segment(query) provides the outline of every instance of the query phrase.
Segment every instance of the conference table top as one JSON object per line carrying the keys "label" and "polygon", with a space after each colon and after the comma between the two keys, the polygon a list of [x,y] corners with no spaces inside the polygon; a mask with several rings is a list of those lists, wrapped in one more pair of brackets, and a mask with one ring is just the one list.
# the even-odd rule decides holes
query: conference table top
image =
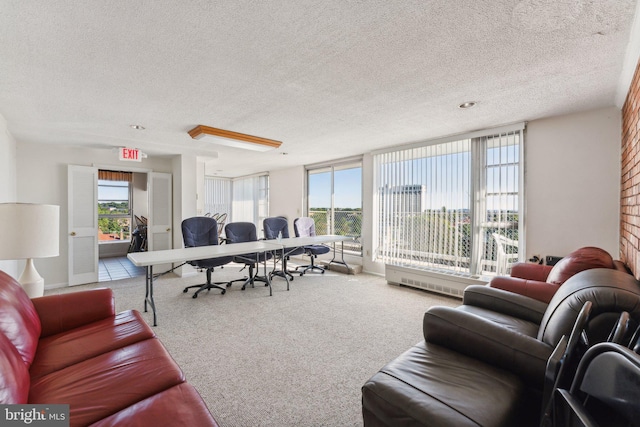
{"label": "conference table top", "polygon": [[202,259],[239,255],[248,253],[274,251],[292,247],[300,247],[317,244],[326,243],[340,242],[353,239],[353,237],[336,235],[320,235],[322,236],[296,237],[268,240],[261,240],[249,242],[172,249],[153,251],[128,253],[127,257],[135,266],[144,267],[160,264],[176,263]]}

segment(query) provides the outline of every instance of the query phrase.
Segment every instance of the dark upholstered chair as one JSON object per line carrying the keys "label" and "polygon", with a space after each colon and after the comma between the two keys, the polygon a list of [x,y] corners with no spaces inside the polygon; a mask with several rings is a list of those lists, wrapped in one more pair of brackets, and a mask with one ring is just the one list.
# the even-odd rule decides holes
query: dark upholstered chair
{"label": "dark upholstered chair", "polygon": [[548,304],[522,295],[481,285],[472,285],[465,290],[462,305],[456,308],[432,307],[425,314],[423,321],[424,340],[385,366],[363,386],[363,415],[366,426],[454,425],[459,426],[539,426],[547,363],[560,342],[570,336],[580,312],[587,300],[592,303],[591,314],[584,329],[586,340],[591,345],[609,340],[624,311],[628,313],[628,330],[634,330],[640,322],[640,283],[630,274],[612,269],[588,269],[572,276],[558,290]]}
{"label": "dark upholstered chair", "polygon": [[[209,217],[193,217],[183,220],[181,228],[185,247],[193,247],[213,245],[217,245],[219,241],[217,220]],[[231,262],[233,257],[220,257],[208,259],[189,261],[188,263],[197,268],[206,270],[206,284],[188,286],[184,288],[185,294],[191,288],[200,288],[191,296],[196,299],[200,292],[214,288],[221,289],[223,295],[231,282],[211,282],[211,275],[214,268],[222,266]]]}
{"label": "dark upholstered chair", "polygon": [[496,276],[490,282],[488,286],[517,293],[548,303],[561,285],[572,276],[581,271],[596,268],[608,268],[626,271],[626,267],[619,261],[614,261],[609,253],[597,247],[583,247],[562,258],[555,266],[542,265],[529,263],[515,263],[511,268],[510,276]]}
{"label": "dark upholstered chair", "polygon": [[[319,255],[328,253],[331,249],[324,245],[309,245],[304,247],[304,253],[309,256],[311,260],[311,264],[297,267],[296,270],[301,269],[300,276],[304,275],[308,271],[312,271],[317,270],[324,274],[325,270],[323,267],[315,265],[315,258]],[[308,217],[299,217],[294,220],[294,231],[296,237],[307,237],[316,235],[315,227],[315,223],[313,219]]]}
{"label": "dark upholstered chair", "polygon": [[[249,283],[253,287],[255,281],[262,281],[268,286],[268,279],[265,266],[265,272],[264,276],[257,276],[258,264],[272,258],[271,252],[263,253],[250,253],[233,256],[233,261],[237,263],[244,264],[249,267],[249,275],[244,279],[244,283],[241,289],[244,291]],[[225,230],[226,244],[249,242],[258,241],[255,224],[248,222],[232,222],[225,225]]]}
{"label": "dark upholstered chair", "polygon": [[[289,238],[289,225],[287,219],[283,217],[271,217],[263,219],[263,226],[264,238],[267,240],[272,240],[280,238]],[[289,280],[293,280],[293,277],[287,268],[287,262],[290,256],[295,255],[300,255],[306,252],[305,251],[304,247],[288,247],[281,251],[277,251],[275,255],[281,258],[282,266],[282,270],[274,270],[271,274],[274,276],[286,276]]]}

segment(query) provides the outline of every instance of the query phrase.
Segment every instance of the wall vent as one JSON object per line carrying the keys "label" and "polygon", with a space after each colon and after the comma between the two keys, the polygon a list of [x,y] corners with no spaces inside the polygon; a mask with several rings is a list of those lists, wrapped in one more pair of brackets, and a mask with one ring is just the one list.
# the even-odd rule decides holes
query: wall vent
{"label": "wall vent", "polygon": [[474,284],[485,285],[486,281],[481,280],[468,277],[422,270],[417,269],[386,264],[385,269],[385,278],[388,283],[402,285],[425,290],[446,295],[462,298],[464,290],[467,286]]}

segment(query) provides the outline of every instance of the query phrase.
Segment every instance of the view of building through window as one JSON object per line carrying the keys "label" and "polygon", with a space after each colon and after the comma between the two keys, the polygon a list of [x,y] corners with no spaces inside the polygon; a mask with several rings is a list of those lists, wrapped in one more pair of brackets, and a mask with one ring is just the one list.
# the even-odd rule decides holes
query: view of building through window
{"label": "view of building through window", "polygon": [[376,259],[382,262],[405,266],[476,275],[487,273],[505,273],[511,263],[518,258],[521,213],[520,202],[522,196],[520,187],[521,165],[520,157],[522,134],[518,131],[376,154],[374,160],[376,198],[374,205],[378,215],[375,219],[377,236]]}
{"label": "view of building through window", "polygon": [[362,223],[362,169],[361,162],[354,163],[350,163],[308,170],[308,215],[315,220],[316,234],[328,234],[345,235],[354,237],[354,242],[344,242],[345,251],[353,255],[362,255],[361,233]]}

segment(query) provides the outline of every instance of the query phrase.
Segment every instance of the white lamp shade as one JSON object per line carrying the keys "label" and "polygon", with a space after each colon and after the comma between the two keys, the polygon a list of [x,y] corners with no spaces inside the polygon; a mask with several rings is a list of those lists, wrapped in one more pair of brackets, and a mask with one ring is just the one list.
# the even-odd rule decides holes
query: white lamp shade
{"label": "white lamp shade", "polygon": [[0,259],[15,260],[22,259],[52,257],[59,255],[59,227],[60,219],[59,206],[51,205],[20,203],[1,203],[0,208]]}

